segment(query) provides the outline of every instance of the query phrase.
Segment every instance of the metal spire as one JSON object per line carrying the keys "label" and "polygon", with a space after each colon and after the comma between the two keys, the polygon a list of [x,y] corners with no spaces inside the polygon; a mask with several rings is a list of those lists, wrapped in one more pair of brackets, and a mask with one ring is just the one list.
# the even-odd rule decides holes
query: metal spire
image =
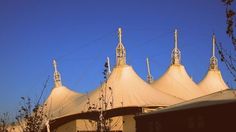
{"label": "metal spire", "polygon": [[178,33],[177,29],[175,29],[174,36],[174,48],[172,52],[171,59],[171,64],[179,65],[181,61],[181,53],[179,49],[178,48]]}
{"label": "metal spire", "polygon": [[147,81],[148,83],[152,83],[153,82],[153,78],[151,74],[150,69],[149,59],[147,57],[146,60],[147,70],[148,74],[147,77]]}
{"label": "metal spire", "polygon": [[218,61],[215,55],[215,49],[216,39],[215,34],[213,34],[212,39],[212,57],[210,59],[210,70],[218,70]]}
{"label": "metal spire", "polygon": [[175,47],[173,48],[178,49],[178,33],[176,28],[174,34],[174,39]]}
{"label": "metal spire", "polygon": [[57,64],[55,59],[53,60],[54,72],[54,79],[55,87],[59,87],[62,86],[60,73],[58,72],[57,68]]}
{"label": "metal spire", "polygon": [[111,74],[110,61],[108,56],[107,58],[108,70],[108,74],[110,75]]}
{"label": "metal spire", "polygon": [[54,72],[58,72],[57,69],[57,64],[55,59],[53,60]]}
{"label": "metal spire", "polygon": [[215,34],[213,34],[212,41],[212,56],[215,57],[215,47],[216,41]]}
{"label": "metal spire", "polygon": [[118,33],[119,43],[122,43],[122,29],[120,28],[118,28]]}
{"label": "metal spire", "polygon": [[120,28],[118,28],[118,34],[119,42],[116,48],[116,62],[117,60],[116,65],[119,66],[127,64],[126,63],[126,51],[124,45],[122,43],[122,29]]}

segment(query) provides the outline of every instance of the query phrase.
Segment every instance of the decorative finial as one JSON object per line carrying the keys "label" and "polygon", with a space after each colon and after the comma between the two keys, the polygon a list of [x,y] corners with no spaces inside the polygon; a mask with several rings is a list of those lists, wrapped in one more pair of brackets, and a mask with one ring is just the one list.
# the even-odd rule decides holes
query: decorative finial
{"label": "decorative finial", "polygon": [[215,34],[213,32],[212,42],[213,46],[212,47],[212,56],[216,57],[215,56],[215,47],[216,41]]}
{"label": "decorative finial", "polygon": [[153,82],[153,78],[151,74],[150,69],[149,59],[147,57],[146,59],[147,71],[148,71],[147,80],[148,83],[152,83]]}
{"label": "decorative finial", "polygon": [[57,69],[57,64],[55,59],[53,59],[53,64],[55,73],[56,72],[58,72]]}
{"label": "decorative finial", "polygon": [[107,57],[107,61],[108,69],[108,73],[110,76],[111,72],[110,63],[109,57]]}
{"label": "decorative finial", "polygon": [[121,40],[122,36],[122,32],[121,28],[118,28],[118,34],[119,42],[116,48],[116,66],[119,66],[127,64],[126,63],[126,51],[124,45],[122,43],[122,38]]}
{"label": "decorative finial", "polygon": [[58,72],[57,68],[57,64],[55,59],[53,60],[54,72],[54,79],[55,87],[59,87],[62,86],[60,73]]}
{"label": "decorative finial", "polygon": [[177,29],[175,29],[174,36],[175,48],[176,49],[178,49],[178,34]]}
{"label": "decorative finial", "polygon": [[218,70],[218,61],[215,55],[215,49],[216,39],[215,34],[213,34],[212,39],[212,57],[210,59],[210,70]]}
{"label": "decorative finial", "polygon": [[178,48],[178,33],[177,29],[175,29],[174,36],[174,48],[172,52],[172,53],[171,57],[172,56],[171,60],[172,58],[171,63],[171,64],[178,65],[181,63],[181,53],[179,49]]}
{"label": "decorative finial", "polygon": [[120,28],[118,28],[118,33],[119,43],[122,43],[122,29]]}

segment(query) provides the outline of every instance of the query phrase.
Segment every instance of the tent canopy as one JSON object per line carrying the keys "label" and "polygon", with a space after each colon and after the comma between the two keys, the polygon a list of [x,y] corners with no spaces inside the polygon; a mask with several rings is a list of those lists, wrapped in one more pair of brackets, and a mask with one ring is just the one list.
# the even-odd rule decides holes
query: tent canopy
{"label": "tent canopy", "polygon": [[203,95],[203,93],[198,87],[195,83],[189,76],[186,71],[183,65],[181,65],[181,53],[179,49],[178,48],[178,34],[177,30],[175,30],[174,37],[174,44],[175,44],[174,48],[172,52],[171,59],[171,65],[161,78],[153,82],[151,85],[155,88],[161,91],[180,98],[184,100],[187,100],[195,98]]}
{"label": "tent canopy", "polygon": [[202,81],[198,84],[201,89],[206,93],[204,94],[210,94],[219,91],[223,90],[228,89],[228,87],[225,83],[221,75],[221,73],[218,67],[218,61],[215,55],[215,47],[216,39],[215,41],[215,36],[213,33],[212,42],[212,57],[210,59],[210,64],[209,69],[206,75]]}

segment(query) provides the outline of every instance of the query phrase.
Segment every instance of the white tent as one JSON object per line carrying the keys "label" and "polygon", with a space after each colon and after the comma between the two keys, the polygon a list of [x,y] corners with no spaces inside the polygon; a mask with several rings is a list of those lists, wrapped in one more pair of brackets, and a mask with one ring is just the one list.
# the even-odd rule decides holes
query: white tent
{"label": "white tent", "polygon": [[78,98],[82,96],[82,94],[75,92],[62,85],[61,81],[61,77],[59,72],[57,71],[57,67],[56,62],[54,59],[53,62],[55,71],[54,74],[54,80],[55,86],[52,90],[50,94],[45,102],[46,107],[46,111],[50,119],[51,119],[66,115],[67,114],[65,110],[63,109],[66,107],[70,104],[76,102],[72,102],[74,101]]}
{"label": "white tent", "polygon": [[181,56],[180,51],[177,46],[177,30],[175,30],[175,47],[172,52],[172,60],[171,64],[166,72],[161,77],[161,78],[153,82],[151,85],[152,86],[157,89],[163,92],[180,98],[184,100],[187,100],[202,96],[204,94],[203,93],[194,81],[192,81],[192,80],[187,73],[184,66],[180,64],[181,60]]}
{"label": "white tent", "polygon": [[212,53],[212,57],[210,59],[210,66],[208,71],[206,75],[203,80],[199,83],[199,87],[206,93],[204,94],[210,94],[215,92],[220,91],[227,89],[228,89],[228,87],[225,83],[221,75],[221,73],[219,69],[218,68],[218,63],[217,59],[215,55],[215,36],[214,34],[212,40],[213,44]]}
{"label": "white tent", "polygon": [[87,96],[83,96],[82,99],[78,99],[80,105],[76,107],[71,107],[73,113],[77,113],[83,111],[83,112],[88,111],[92,109],[108,109],[121,107],[132,106],[148,107],[152,106],[159,107],[167,106],[181,102],[182,100],[178,98],[171,96],[153,88],[138,76],[131,66],[126,64],[126,51],[124,46],[121,41],[121,29],[119,29],[119,43],[116,49],[116,61],[117,59],[116,65],[113,69],[107,80],[99,87],[93,91],[88,94]]}

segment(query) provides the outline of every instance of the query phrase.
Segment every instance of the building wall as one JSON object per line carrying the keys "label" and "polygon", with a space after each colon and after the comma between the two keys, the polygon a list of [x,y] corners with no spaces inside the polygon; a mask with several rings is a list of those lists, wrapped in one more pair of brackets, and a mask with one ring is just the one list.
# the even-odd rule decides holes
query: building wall
{"label": "building wall", "polygon": [[56,132],[77,132],[76,129],[76,121],[73,121],[69,122],[61,126],[56,129]]}
{"label": "building wall", "polygon": [[135,117],[136,121],[136,131],[139,132],[144,132],[142,131],[149,132],[236,132],[235,125],[236,113],[235,115],[236,107],[236,103],[232,103],[230,104],[223,104],[212,106],[200,107],[184,109],[159,113],[154,113]]}
{"label": "building wall", "polygon": [[[79,119],[67,123],[61,126],[56,129],[56,132],[77,132],[92,131],[96,131],[97,127],[97,122],[91,120],[83,119]],[[120,131],[127,132],[135,132],[135,124],[134,115],[128,115],[124,116],[119,116],[111,118],[111,120],[112,120],[110,125],[111,131],[116,131],[116,132]]]}
{"label": "building wall", "polygon": [[123,132],[135,132],[135,124],[134,115],[126,115],[128,116],[123,116]]}
{"label": "building wall", "polygon": [[76,120],[76,130],[79,131],[96,131],[97,125],[96,127],[96,122],[91,120],[82,119],[80,120]]}
{"label": "building wall", "polygon": [[[76,130],[79,131],[96,131],[97,127],[97,123],[95,121],[83,119],[79,119],[81,120],[76,120]],[[109,126],[111,126],[111,130],[114,131],[123,131],[123,117],[121,116],[117,117],[110,118],[112,119],[111,125]]]}
{"label": "building wall", "polygon": [[112,131],[123,131],[123,116],[119,116],[111,118],[112,119],[111,128]]}

